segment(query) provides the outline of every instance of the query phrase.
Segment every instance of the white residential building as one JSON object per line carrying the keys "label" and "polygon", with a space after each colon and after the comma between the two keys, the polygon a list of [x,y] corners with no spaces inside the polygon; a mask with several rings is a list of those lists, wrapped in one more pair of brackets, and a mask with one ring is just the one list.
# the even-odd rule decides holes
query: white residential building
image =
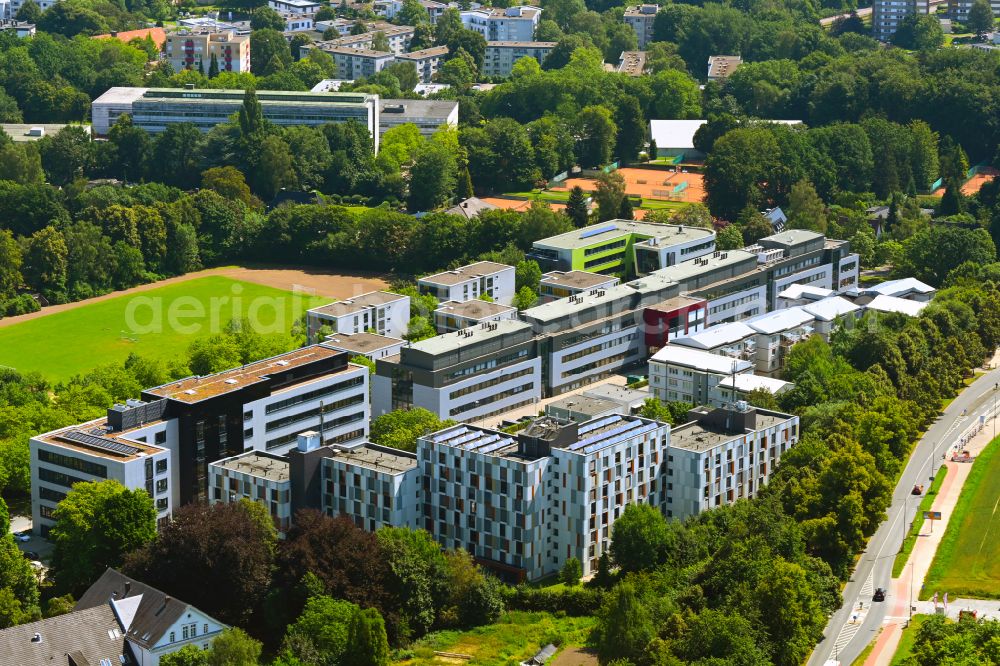
{"label": "white residential building", "polygon": [[831,334],[836,327],[844,322],[852,321],[861,315],[863,308],[840,296],[834,296],[801,306],[800,309],[814,318],[813,331],[829,341]]}
{"label": "white residential building", "polygon": [[[388,20],[393,20],[401,10],[403,6],[402,0],[376,0],[373,4],[373,9],[376,14]],[[420,0],[420,4],[427,10],[431,26],[436,25],[437,20],[448,6],[446,3],[437,2],[434,0]]]}
{"label": "white residential building", "polygon": [[912,14],[925,15],[929,13],[929,4],[927,0],[874,0],[872,4],[872,33],[875,38],[885,42],[890,41],[904,18]]}
{"label": "white residential building", "polygon": [[417,457],[429,481],[423,500],[420,526],[431,532],[442,547],[467,549],[474,557],[511,578],[533,580],[558,572],[567,559],[574,556],[582,563],[584,576],[596,571],[598,558],[609,549],[613,525],[627,505],[642,503],[661,505],[667,493],[661,470],[669,447],[670,425],[637,417],[615,415],[578,424],[547,418],[538,419],[516,436],[463,424],[418,439]]}
{"label": "white residential building", "polygon": [[697,405],[709,402],[712,393],[721,381],[729,376],[753,373],[753,365],[750,361],[719,355],[686,347],[669,344],[649,358],[649,383],[651,394],[662,402],[685,402]]}
{"label": "white residential building", "polygon": [[660,6],[654,4],[641,4],[643,5],[630,6],[625,9],[623,19],[635,32],[637,36],[638,48],[642,51],[653,39],[655,18]]}
{"label": "white residential building", "polygon": [[376,374],[373,378],[373,408],[375,417],[395,409],[425,408],[444,419],[477,421],[540,401],[543,392],[542,362],[537,353],[535,342],[530,324],[514,320],[501,320],[482,324],[417,342],[402,348],[399,356],[376,361]]}
{"label": "white residential building", "polygon": [[318,12],[322,4],[313,0],[268,0],[268,6],[283,15],[305,15],[309,16],[314,15]]}
{"label": "white residential building", "polygon": [[395,61],[395,56],[388,52],[342,46],[322,49],[332,57],[337,69],[337,78],[344,79],[370,78]]}
{"label": "white residential building", "polygon": [[288,458],[260,451],[250,451],[209,463],[209,504],[237,502],[242,499],[258,502],[267,509],[281,538],[285,536],[291,525],[292,512],[289,467]]}
{"label": "white residential building", "polygon": [[36,33],[36,25],[25,21],[20,21],[13,19],[2,18],[4,3],[0,0],[0,32],[12,31],[20,38],[33,37]]}
{"label": "white residential building", "polygon": [[775,376],[784,366],[786,357],[792,346],[810,336],[815,331],[815,317],[803,308],[791,308],[772,312],[747,319],[744,323],[756,332],[754,360],[757,373],[767,376]]}
{"label": "white residential building", "polygon": [[532,42],[543,9],[530,6],[512,6],[507,8],[497,8],[485,7],[460,12],[464,28],[480,33],[488,42],[502,41],[525,42]]}
{"label": "white residential building", "polygon": [[165,524],[174,508],[178,505],[178,475],[171,462],[170,446],[176,447],[177,423],[159,419],[127,430],[110,432],[106,417],[83,424],[64,428],[35,436],[29,440],[33,530],[44,537],[55,523],[54,512],[58,503],[65,498],[74,483],[92,481],[116,480],[128,489],[145,490],[154,501],[159,525]]}
{"label": "white residential building", "polygon": [[452,270],[419,278],[417,283],[421,293],[434,295],[440,301],[453,301],[462,302],[488,295],[494,302],[504,305],[511,305],[515,294],[515,270],[513,266],[487,261],[481,261]]}
{"label": "white residential building", "polygon": [[348,353],[349,357],[362,356],[374,361],[380,358],[385,358],[398,355],[403,346],[407,344],[405,340],[366,332],[358,333],[333,333],[320,343],[327,347]]}
{"label": "white residential building", "polygon": [[824,288],[806,284],[793,284],[778,292],[775,307],[775,309],[782,309],[792,307],[796,307],[816,302],[835,295],[835,291],[828,288]]}
{"label": "white residential building", "polygon": [[[0,0],[0,18],[5,19],[13,19],[21,8],[26,0]],[[35,0],[35,2],[43,13],[50,8],[56,5],[61,0]]]}
{"label": "white residential building", "polygon": [[726,407],[738,402],[748,400],[753,391],[765,390],[773,395],[778,396],[794,388],[793,383],[774,378],[744,373],[725,377],[710,393],[708,404],[715,407]]}
{"label": "white residential building", "polygon": [[321,328],[329,328],[332,333],[363,333],[371,330],[380,335],[401,338],[405,335],[410,317],[410,297],[384,291],[375,291],[315,308],[307,311],[307,320],[310,340],[316,340]]}
{"label": "white residential building", "polygon": [[670,448],[667,454],[667,489],[665,507],[666,516],[682,520],[707,510],[755,496],[767,482],[783,454],[799,441],[799,417],[750,407],[744,404],[738,404],[731,408],[697,408],[688,414],[696,419],[672,429],[670,435]]}
{"label": "white residential building", "polygon": [[466,301],[447,301],[441,304],[433,313],[433,319],[436,330],[440,333],[446,333],[476,326],[485,322],[517,319],[517,309],[513,307],[489,302],[479,299],[473,299]]}
{"label": "white residential building", "polygon": [[553,271],[543,274],[539,286],[539,299],[541,303],[545,303],[596,289],[605,290],[618,285],[620,281],[617,277],[577,270],[571,271]]}
{"label": "white residential building", "polygon": [[[413,64],[417,72],[419,83],[431,83],[443,60],[447,55],[449,51],[447,46],[435,46],[410,52],[397,54],[396,61],[404,63],[408,62]],[[454,102],[456,110],[458,102]]]}
{"label": "white residential building", "polygon": [[670,344],[737,359],[750,360],[754,355],[756,331],[748,326],[743,322],[728,322],[710,326],[700,331],[672,339]]}
{"label": "white residential building", "polygon": [[503,41],[491,41],[487,43],[482,69],[482,73],[487,76],[507,77],[511,75],[514,64],[523,57],[532,57],[541,65],[558,43],[554,42],[518,41],[506,40]]}

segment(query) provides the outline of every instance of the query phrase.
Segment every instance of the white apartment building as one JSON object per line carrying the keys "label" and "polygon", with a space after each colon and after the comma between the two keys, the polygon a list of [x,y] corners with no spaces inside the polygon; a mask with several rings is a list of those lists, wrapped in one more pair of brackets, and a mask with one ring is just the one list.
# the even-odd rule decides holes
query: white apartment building
{"label": "white apartment building", "polygon": [[596,571],[598,558],[609,548],[614,523],[628,504],[649,503],[659,507],[665,499],[661,468],[669,447],[670,425],[637,417],[615,415],[579,424],[541,417],[516,436],[463,424],[418,439],[417,457],[429,484],[424,495],[420,526],[431,532],[442,547],[463,547],[479,560],[512,578],[535,580],[557,572],[570,556],[580,559],[584,576]]}
{"label": "white apartment building", "polygon": [[775,309],[781,309],[805,305],[819,301],[829,297],[835,295],[835,291],[831,289],[802,284],[793,284],[778,292],[775,307]]}
{"label": "white apartment building", "polygon": [[929,13],[929,4],[927,0],[874,0],[872,4],[872,33],[875,38],[884,42],[890,41],[904,18],[912,14],[925,15]]}
{"label": "white apartment building", "polygon": [[362,333],[372,330],[379,335],[400,338],[405,335],[410,317],[410,301],[409,297],[385,291],[374,291],[312,309],[307,312],[308,329],[310,340],[316,340],[321,329],[328,328],[331,333]]}
{"label": "white apartment building", "polygon": [[799,417],[755,408],[742,403],[730,408],[697,408],[688,414],[697,419],[673,428],[670,434],[670,448],[667,454],[667,493],[663,507],[667,516],[681,520],[707,510],[755,496],[766,483],[783,454],[799,441]]}
{"label": "white apartment building", "polygon": [[54,512],[58,503],[65,498],[74,483],[93,481],[115,480],[131,490],[145,490],[154,501],[159,526],[165,524],[177,502],[177,472],[171,463],[171,453],[168,447],[168,438],[176,440],[176,425],[160,420],[124,431],[109,432],[107,419],[103,418],[35,436],[29,440],[33,530],[44,537],[55,523]]}
{"label": "white apartment building", "polygon": [[433,313],[433,322],[438,333],[448,333],[475,326],[486,322],[517,319],[517,309],[513,307],[484,301],[480,299],[459,302],[453,301],[447,301],[441,304]]}
{"label": "white apartment building", "polygon": [[801,306],[801,310],[812,316],[814,320],[812,324],[813,331],[828,341],[834,329],[842,323],[851,321],[859,317],[862,311],[861,307],[840,296],[834,296]]}
{"label": "white apartment building", "polygon": [[[968,21],[968,15],[974,0],[949,0],[948,5],[948,14],[951,19],[957,21],[964,23]],[[990,0],[990,4],[994,17],[1000,17],[1000,0]]]}
{"label": "white apartment building", "polygon": [[209,504],[233,503],[243,499],[258,502],[267,509],[273,519],[280,538],[284,538],[291,525],[292,514],[291,497],[291,485],[288,458],[260,451],[250,451],[209,463]]}
{"label": "white apartment building", "polygon": [[792,346],[810,336],[814,331],[815,317],[804,308],[790,308],[771,312],[747,319],[744,323],[756,332],[754,359],[757,374],[774,377],[783,367],[788,353]]}
{"label": "white apartment building", "polygon": [[322,6],[322,4],[313,0],[268,0],[268,6],[281,14],[304,15],[310,16],[316,14]]}
{"label": "white apartment building", "polygon": [[557,42],[538,42],[530,41],[492,41],[487,43],[482,69],[483,75],[506,77],[511,75],[514,64],[523,57],[532,57],[541,65],[555,47]]}
{"label": "white apartment building", "polygon": [[362,356],[373,361],[380,358],[385,358],[398,355],[402,347],[406,345],[406,341],[402,339],[364,332],[359,333],[335,333],[328,336],[320,343],[324,346],[346,352],[350,358],[357,356]]}
{"label": "white apartment building", "polygon": [[794,388],[793,383],[774,378],[744,373],[727,377],[720,382],[710,393],[709,405],[716,407],[726,407],[742,401],[747,401],[754,390],[765,390],[773,395],[778,396]]}
{"label": "white apartment building", "polygon": [[373,379],[373,408],[375,417],[395,409],[424,408],[444,419],[463,421],[477,421],[540,401],[543,392],[542,362],[537,353],[531,325],[515,320],[502,320],[481,324],[414,343],[402,348],[399,356],[376,361],[376,373]]}
{"label": "white apartment building", "polygon": [[286,24],[283,32],[296,32],[311,31],[315,29],[315,24],[313,16],[301,15],[288,15],[284,17]]}
{"label": "white apartment building", "polygon": [[394,54],[387,52],[341,46],[322,50],[331,55],[337,68],[337,78],[351,80],[364,77],[370,78],[395,61]]}
{"label": "white apartment building", "polygon": [[219,71],[250,72],[250,35],[238,34],[234,31],[221,31],[217,32],[203,31],[198,32],[181,31],[167,34],[163,49],[165,58],[171,65],[175,71],[192,70],[208,74],[211,68],[211,62],[214,55]]}
{"label": "white apartment building", "polygon": [[[0,0],[0,19],[13,19],[21,8],[26,0]],[[61,0],[34,0],[42,12],[56,5]]]}
{"label": "white apartment building", "polygon": [[635,32],[637,36],[638,48],[641,50],[645,49],[646,45],[653,40],[655,18],[660,6],[654,4],[641,4],[643,5],[630,6],[625,9],[623,19]]}
{"label": "white apartment building", "polygon": [[[373,4],[373,9],[376,14],[388,20],[393,20],[401,10],[403,6],[402,0],[376,0]],[[420,4],[427,10],[431,26],[436,25],[437,20],[449,5],[445,3],[437,2],[434,0],[420,0]]]}
{"label": "white apartment building", "polygon": [[505,9],[499,8],[484,7],[460,12],[464,28],[480,33],[488,42],[502,41],[523,42],[532,42],[542,12],[541,8],[529,6],[513,6]]}
{"label": "white apartment building", "polygon": [[[442,61],[447,55],[449,51],[447,46],[435,46],[406,53],[401,53],[396,55],[396,62],[408,62],[413,64],[417,72],[419,82],[424,83],[431,83]],[[457,110],[457,102],[455,104]]]}
{"label": "white apartment building", "polygon": [[487,261],[481,261],[455,269],[419,278],[417,283],[421,293],[434,295],[440,301],[466,301],[488,295],[494,302],[504,305],[511,305],[515,294],[515,270],[513,266]]}
{"label": "white apartment building", "polygon": [[[14,19],[10,19],[0,18],[0,32],[10,31],[15,33],[18,38],[33,37],[36,33],[36,28],[34,24],[23,21],[18,21]],[[4,4],[0,1],[0,17],[2,17]]]}
{"label": "white apartment building", "polygon": [[620,281],[617,277],[577,270],[571,271],[553,271],[543,274],[539,286],[539,302],[545,303],[596,289],[605,290],[618,285]]}
{"label": "white apartment building", "polygon": [[[389,45],[389,51],[396,56],[406,54],[416,29],[411,26],[399,26],[383,22],[373,22],[365,24],[369,31],[355,35],[349,34],[353,24],[346,26],[347,32],[334,39],[302,45],[299,52],[304,58],[312,47],[328,51],[332,49],[344,47],[365,50],[373,50],[374,40],[377,33],[384,35]],[[330,22],[318,22],[316,30],[325,30],[324,26],[329,26]],[[335,22],[332,27],[336,27],[339,34],[345,28],[343,24]]]}
{"label": "white apartment building", "polygon": [[749,360],[754,356],[756,331],[743,322],[728,322],[710,326],[700,331],[672,339],[670,344],[736,359]]}
{"label": "white apartment building", "polygon": [[649,380],[650,392],[662,402],[685,402],[697,405],[709,402],[713,392],[721,381],[729,376],[753,373],[753,364],[746,360],[721,355],[677,345],[668,344],[649,359]]}
{"label": "white apartment building", "polygon": [[334,446],[321,460],[322,511],[331,516],[347,515],[360,528],[373,532],[382,527],[400,527],[417,528],[420,503],[420,480],[416,454],[366,442],[347,446]]}

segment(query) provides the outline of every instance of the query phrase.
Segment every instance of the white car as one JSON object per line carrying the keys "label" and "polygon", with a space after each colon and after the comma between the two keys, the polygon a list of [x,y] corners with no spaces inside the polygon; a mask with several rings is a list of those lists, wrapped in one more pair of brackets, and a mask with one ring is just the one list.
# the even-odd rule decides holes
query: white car
{"label": "white car", "polygon": [[30,542],[31,538],[30,534],[26,532],[21,532],[19,533],[15,533],[14,536],[17,541],[24,542]]}

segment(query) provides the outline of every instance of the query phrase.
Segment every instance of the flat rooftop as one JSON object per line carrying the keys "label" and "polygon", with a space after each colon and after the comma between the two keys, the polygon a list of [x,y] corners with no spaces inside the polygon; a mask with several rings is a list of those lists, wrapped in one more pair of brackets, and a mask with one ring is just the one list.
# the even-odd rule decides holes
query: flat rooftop
{"label": "flat rooftop", "polygon": [[452,315],[467,319],[477,320],[486,319],[517,310],[513,307],[477,299],[473,299],[465,302],[447,301],[441,304],[433,313],[443,315]]}
{"label": "flat rooftop", "polygon": [[286,458],[270,455],[256,451],[251,451],[211,463],[213,467],[224,469],[276,482],[286,482],[290,481],[289,470],[289,463]]}
{"label": "flat rooftop", "polygon": [[[56,134],[65,127],[70,126],[66,124],[26,123],[2,123],[0,127],[14,142],[31,142],[40,140],[44,136],[52,136]],[[91,134],[91,127],[88,125],[75,125],[82,129],[87,135]],[[42,128],[42,134],[32,134],[32,130],[36,130],[38,128]]]}
{"label": "flat rooftop", "polygon": [[620,281],[617,277],[577,270],[571,271],[555,271],[544,274],[541,279],[541,284],[583,290],[596,287],[610,283],[616,284]]}
{"label": "flat rooftop", "polygon": [[781,392],[794,386],[793,383],[774,378],[750,374],[746,373],[733,376],[729,376],[720,381],[718,386],[724,388],[736,388],[736,390],[744,392],[750,392],[754,390],[763,389],[775,394]]}
{"label": "flat rooftop", "polygon": [[706,303],[705,299],[684,295],[679,295],[664,300],[660,302],[646,307],[662,312],[671,312],[683,308],[699,304]]}
{"label": "flat rooftop", "polygon": [[397,338],[364,332],[349,334],[336,333],[328,336],[322,345],[351,353],[365,354],[402,344],[404,340]]}
{"label": "flat rooftop", "polygon": [[531,325],[523,321],[506,319],[493,322],[489,322],[466,328],[456,332],[451,332],[413,343],[407,348],[434,356],[459,350],[464,347],[477,344],[489,339],[512,333],[531,330]]}
{"label": "flat rooftop", "polygon": [[[37,436],[38,440],[73,451],[121,462],[127,462],[167,450],[161,447],[132,440],[129,435],[139,428],[115,432],[108,432],[108,421],[104,417],[82,424],[67,427]],[[159,421],[145,422],[139,427],[147,428]]]}
{"label": "flat rooftop", "polygon": [[717,269],[729,267],[752,259],[756,265],[757,255],[743,250],[729,250],[689,260],[664,268],[656,270],[651,274],[666,278],[681,283]]}
{"label": "flat rooftop", "polygon": [[571,395],[552,402],[546,405],[546,410],[555,409],[591,415],[591,416],[622,409],[622,405],[618,403],[604,398],[588,396],[584,394],[578,395]]}
{"label": "flat rooftop", "polygon": [[[443,124],[458,108],[459,102],[454,100],[402,99],[392,99],[382,98],[380,102],[380,123],[385,123],[394,119],[406,122],[414,118],[425,118],[440,119]],[[398,59],[402,56],[394,56]]]}
{"label": "flat rooftop", "polygon": [[333,317],[338,317],[358,313],[370,308],[394,302],[409,297],[385,291],[373,291],[361,295],[335,302],[309,310],[308,312]]}
{"label": "flat rooftop", "polygon": [[[734,439],[743,437],[746,432],[728,432],[721,429],[707,427],[701,423],[694,421],[675,427],[671,430],[670,443],[671,448],[697,452],[703,452],[711,450]],[[756,417],[756,429],[761,430],[775,426],[793,417],[758,410]]]}
{"label": "flat rooftop", "polygon": [[534,242],[534,247],[567,250],[583,248],[605,243],[621,237],[635,235],[647,238],[657,238],[661,245],[665,246],[710,238],[715,234],[711,229],[690,226],[647,223],[631,220],[615,219],[543,239]]}
{"label": "flat rooftop", "polygon": [[398,55],[397,58],[402,59],[419,59],[429,57],[448,55],[449,50],[447,46],[436,46],[413,51]]}
{"label": "flat rooftop", "polygon": [[456,269],[427,276],[418,279],[418,284],[427,284],[447,286],[451,286],[482,277],[493,275],[506,270],[513,270],[513,266],[489,261],[481,261],[472,264],[460,267]]}
{"label": "flat rooftop", "polygon": [[368,443],[363,445],[346,449],[335,446],[328,446],[330,453],[325,458],[342,461],[379,472],[394,475],[404,473],[417,467],[416,454]]}
{"label": "flat rooftop", "polygon": [[676,346],[668,344],[657,352],[650,360],[663,363],[668,365],[688,368],[699,371],[724,375],[750,371],[753,367],[753,363],[682,346]]}
{"label": "flat rooftop", "polygon": [[815,317],[804,308],[795,307],[775,311],[755,316],[744,321],[745,324],[760,334],[771,335],[805,326],[815,321]]}
{"label": "flat rooftop", "polygon": [[[245,91],[234,89],[199,89],[131,88],[116,90],[139,90],[143,91],[138,97],[144,101],[150,100],[163,102],[201,104],[207,102],[222,104],[226,103],[242,105]],[[318,104],[365,104],[374,100],[376,96],[360,93],[279,91],[257,90],[256,96],[263,107],[274,104],[293,104],[297,105]],[[128,93],[122,93],[124,99],[135,99],[134,95],[130,98]],[[98,99],[104,101],[105,95],[116,89],[112,88]]]}
{"label": "flat rooftop", "polygon": [[[146,393],[186,403],[195,403],[202,400],[238,390],[263,381],[271,374],[285,371],[325,359],[331,358],[344,353],[321,345],[313,345],[283,354],[208,376],[187,378],[147,390]],[[357,366],[348,366],[331,374],[348,371]]]}
{"label": "flat rooftop", "polygon": [[832,296],[821,300],[801,306],[803,311],[813,316],[816,320],[825,321],[832,321],[841,316],[852,313],[861,309],[859,306],[844,298],[839,296]]}
{"label": "flat rooftop", "polygon": [[801,229],[793,229],[778,233],[765,237],[760,240],[783,246],[790,247],[802,244],[807,242],[825,238],[823,234],[809,230]]}
{"label": "flat rooftop", "polygon": [[632,408],[641,406],[644,401],[650,397],[649,388],[637,389],[629,388],[625,386],[621,386],[610,383],[603,383],[582,392],[582,395],[607,400],[624,406],[626,405]]}
{"label": "flat rooftop", "polygon": [[540,48],[553,49],[557,44],[557,42],[541,41],[487,41],[487,49],[492,48]]}

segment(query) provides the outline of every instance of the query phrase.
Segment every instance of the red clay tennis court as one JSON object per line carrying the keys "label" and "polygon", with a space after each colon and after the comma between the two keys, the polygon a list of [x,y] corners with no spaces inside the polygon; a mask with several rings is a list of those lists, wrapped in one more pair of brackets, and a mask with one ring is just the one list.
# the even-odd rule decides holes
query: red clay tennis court
{"label": "red clay tennis court", "polygon": [[[628,195],[641,197],[645,199],[668,200],[683,202],[702,202],[705,198],[704,179],[702,174],[690,172],[686,173],[657,169],[647,169],[632,167],[624,167],[617,171],[624,178]],[[591,193],[597,188],[597,178],[576,177],[568,179],[558,186],[551,187],[552,190],[563,190],[578,186]]]}
{"label": "red clay tennis court", "polygon": [[[991,167],[983,168],[963,185],[961,190],[964,195],[970,196],[978,193],[983,186],[994,178],[1000,175],[1000,171]],[[944,186],[933,192],[933,196],[943,196],[944,192]]]}

